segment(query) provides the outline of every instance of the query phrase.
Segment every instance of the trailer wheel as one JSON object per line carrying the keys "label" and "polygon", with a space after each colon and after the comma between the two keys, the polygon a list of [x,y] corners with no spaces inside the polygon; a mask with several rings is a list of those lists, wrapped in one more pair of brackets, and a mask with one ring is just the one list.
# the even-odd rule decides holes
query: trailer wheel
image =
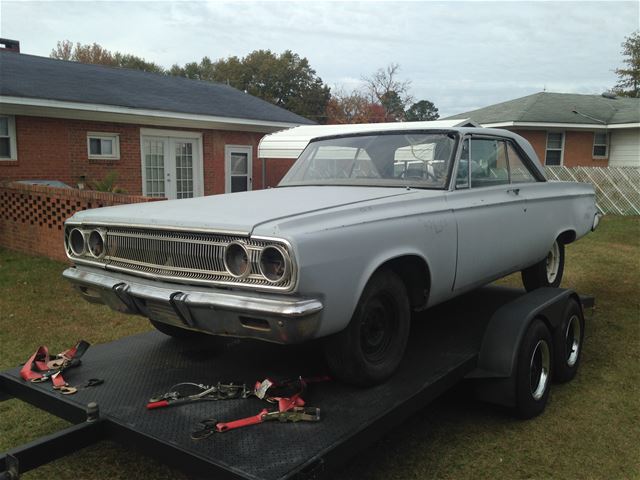
{"label": "trailer wheel", "polygon": [[572,298],[567,303],[562,322],[556,329],[553,334],[554,354],[555,361],[554,368],[554,380],[563,383],[572,380],[575,376],[578,369],[581,353],[584,335],[584,318],[583,313],[577,301]]}
{"label": "trailer wheel", "polygon": [[539,262],[521,272],[522,280],[526,290],[531,291],[543,287],[551,287],[555,288],[559,287],[562,280],[565,260],[565,251],[564,244],[558,240],[556,240],[545,258]]}
{"label": "trailer wheel", "polygon": [[526,332],[519,349],[516,377],[516,412],[522,418],[526,419],[534,417],[540,414],[544,411],[548,400],[553,362],[552,337],[546,325],[540,320],[536,319],[531,323]]}
{"label": "trailer wheel", "polygon": [[405,286],[398,276],[390,270],[382,270],[375,273],[366,285],[349,325],[343,330],[324,339],[323,344],[324,355],[331,371],[335,377],[347,383],[359,386],[369,386],[381,383],[394,373],[403,357],[408,338],[410,325],[410,312],[409,301]]}
{"label": "trailer wheel", "polygon": [[171,337],[178,339],[193,339],[206,337],[210,337],[212,336],[202,332],[187,329],[150,319],[149,320],[150,322],[155,329],[164,334]]}

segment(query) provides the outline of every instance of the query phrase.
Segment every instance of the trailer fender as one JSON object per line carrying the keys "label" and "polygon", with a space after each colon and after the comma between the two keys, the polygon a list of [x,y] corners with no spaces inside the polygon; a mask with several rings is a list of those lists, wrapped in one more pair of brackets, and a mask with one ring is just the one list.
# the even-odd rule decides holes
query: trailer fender
{"label": "trailer fender", "polygon": [[534,319],[539,318],[544,321],[552,333],[560,325],[567,302],[573,297],[581,305],[579,296],[573,290],[554,288],[540,288],[519,297],[503,306],[494,313],[489,322],[484,334],[478,358],[477,368],[466,377],[473,379],[482,379],[476,385],[476,394],[483,400],[509,406],[515,406],[515,376],[518,354],[522,340],[529,326]]}

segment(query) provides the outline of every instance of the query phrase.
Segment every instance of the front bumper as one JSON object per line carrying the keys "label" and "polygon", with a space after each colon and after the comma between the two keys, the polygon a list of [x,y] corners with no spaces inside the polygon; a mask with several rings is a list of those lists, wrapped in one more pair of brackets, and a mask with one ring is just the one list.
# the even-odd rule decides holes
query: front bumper
{"label": "front bumper", "polygon": [[99,269],[70,267],[63,272],[63,276],[73,284],[86,300],[95,303],[103,303],[120,312],[141,315],[157,321],[181,327],[219,335],[254,338],[284,344],[297,343],[313,338],[319,326],[323,305],[320,299],[249,292],[242,292],[209,288],[205,289],[191,286],[156,282],[128,275],[110,273]]}

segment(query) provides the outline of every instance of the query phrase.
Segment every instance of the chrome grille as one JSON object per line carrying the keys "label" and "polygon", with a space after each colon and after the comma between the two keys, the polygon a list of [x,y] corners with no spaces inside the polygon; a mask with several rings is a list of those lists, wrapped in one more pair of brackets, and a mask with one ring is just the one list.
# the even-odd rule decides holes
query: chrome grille
{"label": "chrome grille", "polygon": [[[211,233],[189,232],[122,227],[100,227],[106,229],[106,255],[97,262],[107,265],[108,269],[118,270],[149,277],[160,278],[186,283],[209,283],[234,286],[248,285],[273,290],[288,290],[292,288],[294,280],[293,275],[276,284],[271,283],[262,276],[259,269],[259,258],[262,248],[268,245],[278,244],[289,250],[284,243],[275,241],[257,240],[241,237]],[[225,247],[233,241],[241,241],[247,249],[251,266],[250,274],[240,279],[231,276],[226,270],[223,258]],[[91,226],[83,226],[82,229],[91,229]]]}

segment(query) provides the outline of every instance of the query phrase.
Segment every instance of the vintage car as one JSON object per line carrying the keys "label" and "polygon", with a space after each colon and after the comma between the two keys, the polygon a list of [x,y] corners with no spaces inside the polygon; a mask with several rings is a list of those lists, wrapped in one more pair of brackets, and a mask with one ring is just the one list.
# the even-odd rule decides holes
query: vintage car
{"label": "vintage car", "polygon": [[[440,128],[403,124],[384,128],[374,125],[343,133],[307,138],[302,153],[277,188],[188,199],[111,207],[78,212],[65,223],[65,249],[74,266],[63,272],[87,300],[106,304],[116,310],[146,316],[159,331],[177,337],[200,332],[222,336],[247,337],[285,344],[321,339],[326,360],[335,377],[359,385],[372,385],[387,379],[401,362],[409,334],[411,311],[423,310],[519,270],[527,290],[560,284],[564,270],[564,247],[595,228],[598,220],[593,187],[587,184],[547,181],[532,146],[518,135],[504,130],[463,127]],[[297,127],[309,132],[323,127]]]}

